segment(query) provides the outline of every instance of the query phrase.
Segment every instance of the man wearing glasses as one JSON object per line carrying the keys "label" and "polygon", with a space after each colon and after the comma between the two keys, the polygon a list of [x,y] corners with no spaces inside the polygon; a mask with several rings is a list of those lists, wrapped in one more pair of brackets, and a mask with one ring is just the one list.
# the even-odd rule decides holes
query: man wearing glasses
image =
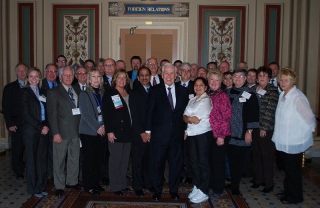
{"label": "man wearing glasses", "polygon": [[159,76],[158,71],[158,66],[159,68],[158,64],[157,59],[153,57],[152,57],[148,59],[147,58],[146,65],[151,71],[151,78],[150,82],[152,86],[156,85],[160,83],[163,83],[163,80],[161,76]]}
{"label": "man wearing glasses", "polygon": [[77,80],[77,82],[72,85],[77,94],[80,94],[81,91],[85,91],[86,89],[87,72],[87,69],[85,67],[81,66],[79,66],[76,71],[75,76]]}
{"label": "man wearing glasses", "polygon": [[111,58],[106,58],[104,62],[104,66],[105,74],[103,75],[104,85],[105,90],[107,90],[111,88],[112,79],[115,72],[115,64],[116,66],[115,60]]}
{"label": "man wearing glasses", "polygon": [[67,60],[65,56],[63,55],[59,55],[56,59],[56,65],[58,69],[67,65]]}

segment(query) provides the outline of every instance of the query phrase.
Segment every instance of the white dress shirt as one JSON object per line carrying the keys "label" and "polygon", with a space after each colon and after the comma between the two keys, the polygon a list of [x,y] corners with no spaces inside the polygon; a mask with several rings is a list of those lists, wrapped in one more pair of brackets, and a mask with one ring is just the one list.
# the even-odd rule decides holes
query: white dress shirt
{"label": "white dress shirt", "polygon": [[189,136],[193,136],[202,134],[211,130],[211,127],[209,121],[209,117],[212,107],[212,103],[210,97],[205,93],[203,93],[199,98],[195,97],[189,100],[189,102],[185,110],[184,115],[189,116],[187,117],[195,116],[199,118],[200,122],[197,124],[188,124],[187,131],[187,135]]}
{"label": "white dress shirt", "polygon": [[272,140],[275,144],[277,150],[282,151],[289,154],[295,154],[303,152],[313,145],[313,138],[312,133],[315,129],[315,118],[308,101],[305,95],[299,90],[294,86],[284,97],[284,92],[281,93],[279,99],[276,111],[275,120],[275,128]]}
{"label": "white dress shirt", "polygon": [[158,74],[154,76],[151,76],[151,78],[150,82],[153,87],[153,79],[155,78],[157,84],[161,83],[160,82],[159,75]]}

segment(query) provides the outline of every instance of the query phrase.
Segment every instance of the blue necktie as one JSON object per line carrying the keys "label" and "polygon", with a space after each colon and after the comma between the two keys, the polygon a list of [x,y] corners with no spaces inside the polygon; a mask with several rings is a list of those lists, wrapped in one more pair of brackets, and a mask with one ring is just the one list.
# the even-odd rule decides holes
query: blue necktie
{"label": "blue necktie", "polygon": [[173,99],[172,96],[171,89],[172,88],[168,87],[168,99],[172,109],[174,109]]}
{"label": "blue necktie", "polygon": [[74,105],[75,106],[76,106],[74,97],[73,96],[72,90],[70,87],[68,90],[68,94],[70,98]]}

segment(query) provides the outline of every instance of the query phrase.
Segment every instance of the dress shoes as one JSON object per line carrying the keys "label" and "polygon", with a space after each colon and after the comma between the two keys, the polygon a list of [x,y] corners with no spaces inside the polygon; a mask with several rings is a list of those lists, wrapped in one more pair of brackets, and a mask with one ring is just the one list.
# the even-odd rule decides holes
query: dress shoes
{"label": "dress shoes", "polygon": [[95,196],[99,196],[100,195],[100,191],[95,188],[92,189],[86,190],[85,191],[85,192],[91,195]]}
{"label": "dress shoes", "polygon": [[266,193],[271,193],[269,192],[273,191],[274,186],[272,186],[268,188],[265,187],[261,192]]}
{"label": "dress shoes", "polygon": [[186,184],[190,184],[194,181],[193,180],[192,178],[187,178],[189,177],[186,178],[184,183]]}
{"label": "dress shoes", "polygon": [[77,184],[75,185],[66,185],[65,187],[69,189],[76,189],[80,190],[81,188],[81,186]]}
{"label": "dress shoes", "polygon": [[156,191],[154,187],[149,187],[151,188],[147,188],[148,191],[153,193],[157,192]]}
{"label": "dress shoes", "polygon": [[141,197],[145,196],[143,191],[141,190],[135,190],[135,193],[137,197]]}
{"label": "dress shoes", "polygon": [[234,189],[233,188],[232,193],[234,196],[239,196],[240,194],[240,193],[239,189]]}
{"label": "dress shoes", "polygon": [[61,189],[57,189],[55,192],[56,196],[61,197],[62,197],[63,193],[63,190]]}
{"label": "dress shoes", "polygon": [[161,193],[154,193],[153,198],[154,201],[160,201],[161,199]]}
{"label": "dress shoes", "polygon": [[98,185],[94,188],[100,192],[105,192],[105,189],[99,185]]}
{"label": "dress shoes", "polygon": [[117,196],[122,196],[123,194],[123,192],[121,191],[117,191],[113,193]]}
{"label": "dress shoes", "polygon": [[179,200],[180,198],[179,194],[176,192],[170,192],[171,199],[175,200]]}
{"label": "dress shoes", "polygon": [[283,197],[279,200],[284,204],[296,204],[301,202],[304,200],[296,201],[292,201],[287,199],[286,197]]}
{"label": "dress shoes", "polygon": [[24,175],[22,174],[17,174],[16,177],[17,180],[20,180],[24,179]]}
{"label": "dress shoes", "polygon": [[285,196],[284,192],[282,192],[277,194],[276,193],[276,197],[279,199],[284,198],[282,197],[286,197]]}
{"label": "dress shoes", "polygon": [[265,183],[253,183],[253,185],[251,185],[251,188],[259,188],[261,186],[265,186]]}

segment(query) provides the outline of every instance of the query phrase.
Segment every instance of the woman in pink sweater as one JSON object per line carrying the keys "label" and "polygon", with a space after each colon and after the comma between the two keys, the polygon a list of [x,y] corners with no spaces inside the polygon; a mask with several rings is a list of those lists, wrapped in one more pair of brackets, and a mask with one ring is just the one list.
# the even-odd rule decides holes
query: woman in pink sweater
{"label": "woman in pink sweater", "polygon": [[223,74],[219,71],[213,71],[208,73],[207,77],[210,88],[207,93],[211,98],[213,107],[210,113],[209,120],[212,130],[213,134],[211,138],[209,138],[210,141],[208,146],[209,148],[209,155],[211,168],[211,176],[210,174],[211,181],[210,186],[213,190],[213,198],[219,198],[223,192],[225,184],[224,185],[225,177],[225,157],[227,148],[230,138],[230,130],[231,108],[231,103],[229,98],[227,94],[221,89],[221,85],[223,78]]}

